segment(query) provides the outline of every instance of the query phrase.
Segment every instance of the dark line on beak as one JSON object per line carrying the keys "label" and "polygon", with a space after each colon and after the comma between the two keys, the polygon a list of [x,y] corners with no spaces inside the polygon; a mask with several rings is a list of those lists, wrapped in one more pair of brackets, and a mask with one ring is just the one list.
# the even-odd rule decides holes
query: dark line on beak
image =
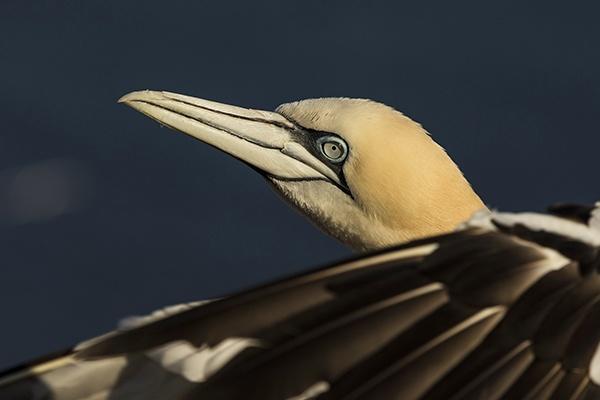
{"label": "dark line on beak", "polygon": [[[309,181],[316,181],[320,180],[332,184],[353,199],[355,198],[348,187],[339,184],[325,177],[321,178],[290,178],[282,177],[267,173],[263,171],[246,161],[192,135],[186,134],[193,138],[233,157],[256,171],[263,176],[268,177],[282,181],[296,182]],[[136,102],[146,104],[194,121],[238,138],[252,144],[263,148],[281,151],[283,148],[265,145],[249,139],[220,126],[205,121],[148,101],[142,100],[129,100],[130,104]],[[284,117],[294,125],[293,129],[283,124],[268,120],[257,118],[256,119],[220,111],[176,99],[167,98],[172,101],[203,109],[207,111],[245,120],[273,125],[286,130],[292,134],[296,130],[300,130],[297,124]],[[162,125],[179,132],[183,132],[178,129],[150,115],[145,114]],[[289,157],[304,164],[303,161],[287,155]]]}
{"label": "dark line on beak", "polygon": [[[276,126],[284,129],[290,131],[294,129],[282,123],[275,121],[265,119],[261,118],[255,118],[243,116],[231,113],[224,111],[212,109],[208,107],[199,105],[182,100],[173,98],[167,96],[168,99],[172,101],[198,108],[203,109],[207,111],[216,113],[236,118],[255,122],[259,122],[268,124]],[[289,122],[295,127],[298,125],[292,121],[284,115],[276,113],[286,119]]]}
{"label": "dark line on beak", "polygon": [[[266,149],[281,150],[280,147],[271,146],[251,140],[251,139],[240,135],[228,129],[218,125],[213,124],[204,120],[199,119],[192,116],[186,115],[179,112],[157,104],[148,101],[136,100],[135,100],[129,102],[133,103],[137,102],[150,105],[157,108],[170,112],[174,114],[197,122],[235,137]],[[173,129],[177,131],[182,132],[180,130],[169,125],[161,121],[156,118],[151,116],[151,118],[163,125],[168,126]],[[196,139],[204,143],[207,143],[197,138]],[[209,111],[213,111],[211,109],[203,108]],[[194,136],[189,134],[188,134],[188,136]],[[196,106],[192,104],[188,105]],[[263,122],[261,121],[255,121],[258,122]]]}

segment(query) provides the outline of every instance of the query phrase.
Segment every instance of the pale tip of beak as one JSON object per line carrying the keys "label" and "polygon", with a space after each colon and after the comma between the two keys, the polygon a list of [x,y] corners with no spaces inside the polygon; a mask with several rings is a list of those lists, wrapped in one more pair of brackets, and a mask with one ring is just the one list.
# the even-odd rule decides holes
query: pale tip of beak
{"label": "pale tip of beak", "polygon": [[135,101],[146,100],[150,99],[153,97],[165,97],[160,95],[164,92],[149,90],[143,90],[131,92],[123,96],[117,100],[117,103],[127,103]]}

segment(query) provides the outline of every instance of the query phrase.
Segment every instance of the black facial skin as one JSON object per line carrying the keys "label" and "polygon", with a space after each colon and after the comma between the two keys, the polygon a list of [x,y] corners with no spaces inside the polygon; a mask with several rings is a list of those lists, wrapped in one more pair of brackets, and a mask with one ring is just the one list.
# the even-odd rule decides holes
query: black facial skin
{"label": "black facial skin", "polygon": [[[344,161],[340,162],[333,162],[323,154],[318,143],[318,139],[328,136],[333,136],[346,143],[340,136],[330,132],[321,131],[305,128],[300,126],[294,122],[296,126],[294,133],[296,140],[314,156],[330,168],[340,180],[340,185],[336,184],[339,188],[352,198],[352,194],[345,178],[343,170]],[[350,151],[348,144],[348,152]]]}

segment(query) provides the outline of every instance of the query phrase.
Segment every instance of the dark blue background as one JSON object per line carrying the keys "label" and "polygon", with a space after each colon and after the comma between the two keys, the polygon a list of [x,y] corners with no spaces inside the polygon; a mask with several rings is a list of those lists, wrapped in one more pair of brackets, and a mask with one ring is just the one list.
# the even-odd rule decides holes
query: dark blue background
{"label": "dark blue background", "polygon": [[279,200],[255,172],[211,148],[159,126],[147,118],[115,102],[122,94],[139,89],[163,89],[254,108],[272,109],[280,103],[302,98],[325,96],[369,97],[392,105],[422,123],[450,153],[488,204],[506,210],[540,209],[555,200],[592,201],[600,197],[598,170],[600,87],[598,2],[446,1],[191,1],[126,0],[44,1],[1,0],[0,5],[0,349],[0,368],[111,329],[118,318],[174,303],[217,296],[232,290],[346,256],[351,252],[319,232]]}

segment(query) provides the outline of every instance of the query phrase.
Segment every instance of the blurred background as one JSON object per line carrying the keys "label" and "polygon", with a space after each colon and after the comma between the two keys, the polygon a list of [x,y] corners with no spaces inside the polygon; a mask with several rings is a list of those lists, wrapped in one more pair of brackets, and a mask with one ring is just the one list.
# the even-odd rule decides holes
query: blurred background
{"label": "blurred background", "polygon": [[276,197],[260,176],[240,163],[188,137],[166,129],[115,101],[123,94],[137,89],[162,89],[253,108],[273,109],[280,103],[308,97],[341,96],[372,98],[396,107],[423,124],[459,165],[488,205],[505,210],[540,210],[550,203],[563,200],[590,202],[600,198],[598,155],[600,144],[600,68],[598,2],[518,1],[277,1],[131,0],[0,1],[0,289],[0,369],[111,329],[124,316],[146,313],[166,305],[223,295],[234,290],[348,256],[350,251],[319,232]]}

